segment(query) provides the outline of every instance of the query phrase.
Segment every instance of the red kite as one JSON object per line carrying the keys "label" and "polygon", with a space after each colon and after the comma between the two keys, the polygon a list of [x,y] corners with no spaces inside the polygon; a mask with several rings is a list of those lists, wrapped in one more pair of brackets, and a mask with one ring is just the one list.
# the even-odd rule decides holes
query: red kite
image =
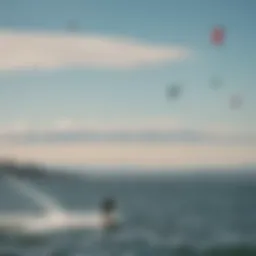
{"label": "red kite", "polygon": [[225,33],[224,28],[220,27],[215,27],[217,28],[214,28],[211,34],[211,42],[215,45],[221,45],[224,41]]}

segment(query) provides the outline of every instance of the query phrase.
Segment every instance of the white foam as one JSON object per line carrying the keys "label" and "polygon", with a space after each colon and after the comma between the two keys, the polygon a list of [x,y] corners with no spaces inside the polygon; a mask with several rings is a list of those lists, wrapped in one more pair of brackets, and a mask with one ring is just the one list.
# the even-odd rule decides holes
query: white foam
{"label": "white foam", "polygon": [[89,229],[87,228],[94,229],[101,228],[102,226],[101,219],[99,215],[100,214],[95,213],[83,212],[76,212],[72,213],[66,212],[67,213],[57,214],[49,214],[40,219],[35,220],[32,222],[26,224],[30,224],[26,226],[26,227],[25,231],[30,232],[36,233],[41,232],[52,232],[64,230],[77,229]]}
{"label": "white foam", "polygon": [[48,213],[44,215],[39,216],[28,214],[17,214],[19,213],[4,215],[0,215],[0,230],[5,231],[9,231],[17,233],[33,233],[31,234],[49,233],[66,230],[75,229],[98,229],[102,227],[102,223],[101,216],[95,212],[77,212],[69,213],[71,212],[61,213],[62,214],[54,213]]}
{"label": "white foam", "polygon": [[73,229],[98,229],[103,226],[102,217],[98,211],[68,211],[64,209],[60,206],[59,202],[44,194],[34,187],[29,183],[26,183],[14,178],[7,178],[10,183],[17,189],[22,193],[31,198],[37,203],[40,203],[46,211],[41,215],[26,214],[16,213],[11,213],[7,215],[0,214],[0,231],[9,231],[17,233],[26,233],[33,234],[50,233],[58,231],[68,230]]}

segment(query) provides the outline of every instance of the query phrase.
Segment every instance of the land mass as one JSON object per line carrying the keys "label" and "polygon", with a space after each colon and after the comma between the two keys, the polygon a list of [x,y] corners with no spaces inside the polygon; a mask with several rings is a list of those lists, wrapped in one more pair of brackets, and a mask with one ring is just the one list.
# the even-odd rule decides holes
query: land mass
{"label": "land mass", "polygon": [[2,159],[0,161],[0,175],[13,175],[17,176],[24,177],[24,176],[33,178],[34,177],[44,177],[49,174],[46,168],[37,164],[27,163],[29,164],[21,163],[20,163],[14,160],[10,160]]}

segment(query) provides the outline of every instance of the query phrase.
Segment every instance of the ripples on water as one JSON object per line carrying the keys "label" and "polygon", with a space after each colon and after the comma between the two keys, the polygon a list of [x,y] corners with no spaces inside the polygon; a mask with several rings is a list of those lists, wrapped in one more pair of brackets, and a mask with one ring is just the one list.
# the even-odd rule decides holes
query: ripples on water
{"label": "ripples on water", "polygon": [[64,232],[57,234],[38,236],[23,236],[0,234],[0,255],[39,256],[57,255],[76,256],[84,255],[107,256],[114,255],[119,256],[182,255],[186,256],[199,255],[256,255],[256,207],[255,203],[256,189],[256,179],[241,179],[241,177],[231,179],[195,179],[170,177],[166,179],[156,179],[144,180],[140,179],[84,180],[72,178],[43,181],[33,181],[39,188],[55,196],[64,207],[74,210],[89,210],[96,209],[100,200],[108,194],[117,198],[125,221],[123,227],[114,233],[105,233],[99,230]]}

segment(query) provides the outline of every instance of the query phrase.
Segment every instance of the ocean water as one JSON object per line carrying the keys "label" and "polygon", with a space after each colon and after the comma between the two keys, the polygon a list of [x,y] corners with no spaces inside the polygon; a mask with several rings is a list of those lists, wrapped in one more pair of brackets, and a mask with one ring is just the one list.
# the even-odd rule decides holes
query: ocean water
{"label": "ocean water", "polygon": [[[37,235],[33,234],[21,235],[2,231],[0,235],[0,255],[42,256],[55,255],[72,256],[79,255],[109,256],[114,255],[119,256],[182,255],[186,256],[199,255],[256,255],[256,175],[231,174],[227,175],[212,175],[193,174],[189,175],[173,175],[141,177],[132,176],[128,177],[107,177],[103,178],[86,176],[82,177],[64,177],[36,179],[28,181],[38,190],[48,194],[53,199],[51,203],[56,204],[69,211],[71,219],[75,217],[78,212],[91,220],[88,216],[96,215],[101,201],[107,196],[111,196],[117,199],[122,223],[118,230],[111,232],[104,232],[97,224],[79,229],[59,231]],[[20,188],[2,179],[0,183],[0,222],[3,214],[40,212],[44,206],[39,206],[35,200],[38,196],[32,190],[27,192],[31,194],[31,198],[24,196]]]}

